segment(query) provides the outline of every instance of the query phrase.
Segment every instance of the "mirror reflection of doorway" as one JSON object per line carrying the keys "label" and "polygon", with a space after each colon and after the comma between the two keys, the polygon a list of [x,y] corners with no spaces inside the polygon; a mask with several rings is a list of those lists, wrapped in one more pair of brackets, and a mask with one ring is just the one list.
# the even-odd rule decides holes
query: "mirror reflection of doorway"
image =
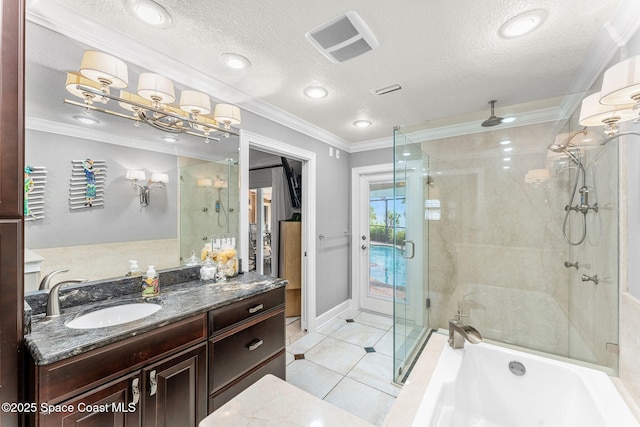
{"label": "mirror reflection of doorway", "polygon": [[287,318],[288,326],[300,325],[302,301],[302,257],[301,196],[302,184],[301,180],[302,162],[292,159],[251,149],[249,155],[249,268],[259,273],[285,279],[289,282],[286,288],[286,303],[285,314]]}
{"label": "mirror reflection of doorway", "polygon": [[[271,205],[272,187],[265,187],[263,188],[250,189],[249,194],[249,220],[250,224],[249,228],[250,232],[249,245],[249,271],[255,270],[262,274],[271,275],[272,271],[272,258],[271,223]],[[258,268],[256,262],[260,244],[262,244],[262,269]]]}

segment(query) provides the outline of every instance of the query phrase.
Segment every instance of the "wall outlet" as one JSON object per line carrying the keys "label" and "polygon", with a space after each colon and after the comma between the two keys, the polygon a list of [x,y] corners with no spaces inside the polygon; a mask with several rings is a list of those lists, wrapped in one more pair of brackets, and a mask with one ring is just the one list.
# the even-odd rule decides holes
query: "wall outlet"
{"label": "wall outlet", "polygon": [[337,148],[335,151],[335,156],[338,160],[340,157],[340,152]]}

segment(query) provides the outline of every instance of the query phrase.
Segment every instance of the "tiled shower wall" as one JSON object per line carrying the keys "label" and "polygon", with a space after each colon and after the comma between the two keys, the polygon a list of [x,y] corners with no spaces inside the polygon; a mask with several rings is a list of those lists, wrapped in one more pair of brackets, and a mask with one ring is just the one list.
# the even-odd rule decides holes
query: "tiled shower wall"
{"label": "tiled shower wall", "polygon": [[[617,342],[617,304],[615,298],[617,287],[617,157],[615,149],[602,153],[597,162],[588,167],[588,185],[597,189],[589,203],[597,201],[602,207],[598,214],[588,213],[588,239],[576,249],[565,242],[562,236],[562,224],[576,168],[568,168],[563,159],[546,150],[554,137],[554,123],[549,123],[423,142],[422,149],[429,157],[429,174],[432,182],[427,187],[427,198],[441,200],[441,220],[428,222],[429,259],[424,272],[428,280],[431,300],[430,325],[443,328],[458,310],[469,316],[466,320],[481,331],[485,338],[549,353],[570,357],[616,369],[616,356],[605,351],[605,342]],[[525,183],[526,171],[545,168],[550,170],[550,180],[535,183]],[[597,274],[605,281],[598,286],[580,281],[582,273],[590,275]],[[564,262],[577,260],[583,265],[590,264],[591,269],[566,269]],[[505,153],[499,141],[510,139],[512,151]],[[584,156],[592,158],[595,151],[588,150]]]}

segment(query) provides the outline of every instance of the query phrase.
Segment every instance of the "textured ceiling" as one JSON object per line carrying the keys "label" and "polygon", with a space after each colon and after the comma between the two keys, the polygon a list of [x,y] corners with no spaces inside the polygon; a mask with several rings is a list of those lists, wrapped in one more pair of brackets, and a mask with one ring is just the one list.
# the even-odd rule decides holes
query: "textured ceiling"
{"label": "textured ceiling", "polygon": [[[392,3],[372,0],[288,0],[257,1],[205,0],[156,0],[172,15],[171,27],[160,29],[142,24],[129,13],[124,0],[32,0],[27,7],[40,16],[40,23],[54,22],[56,9],[68,9],[86,18],[80,25],[89,34],[96,25],[115,31],[125,40],[131,39],[238,90],[249,99],[257,99],[351,143],[391,137],[394,126],[418,123],[433,119],[483,111],[489,116],[488,100],[498,99],[497,112],[500,116],[500,107],[566,94],[584,62],[591,45],[621,2],[635,0],[469,0],[443,1],[407,0]],[[337,64],[329,61],[307,41],[304,33],[347,10],[356,10],[375,34],[380,44],[378,48],[352,60]],[[508,18],[533,9],[544,9],[549,13],[546,22],[534,32],[516,39],[506,39],[498,36],[498,29]],[[33,55],[41,55],[49,68],[77,69],[79,58],[65,58],[63,50],[52,52],[27,45]],[[252,66],[245,70],[233,71],[222,66],[219,56],[227,52],[239,53],[250,59]],[[320,100],[307,99],[301,91],[309,85],[325,86],[330,95]],[[403,89],[377,98],[370,90],[399,82]],[[351,124],[359,118],[374,122],[370,128],[358,129]],[[139,66],[146,66],[145,51],[139,51]],[[225,94],[211,93],[215,97],[225,99]],[[85,46],[76,41],[76,48]],[[241,104],[243,99],[231,99]]]}

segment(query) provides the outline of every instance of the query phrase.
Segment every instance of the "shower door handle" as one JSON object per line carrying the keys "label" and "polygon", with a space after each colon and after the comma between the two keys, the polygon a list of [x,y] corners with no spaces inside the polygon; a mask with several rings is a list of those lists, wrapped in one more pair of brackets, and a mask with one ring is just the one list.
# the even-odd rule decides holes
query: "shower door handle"
{"label": "shower door handle", "polygon": [[405,245],[407,244],[411,244],[411,255],[409,256],[405,255],[407,254],[407,251],[404,252],[403,257],[406,259],[413,259],[415,255],[415,244],[413,241],[409,240],[405,240]]}

